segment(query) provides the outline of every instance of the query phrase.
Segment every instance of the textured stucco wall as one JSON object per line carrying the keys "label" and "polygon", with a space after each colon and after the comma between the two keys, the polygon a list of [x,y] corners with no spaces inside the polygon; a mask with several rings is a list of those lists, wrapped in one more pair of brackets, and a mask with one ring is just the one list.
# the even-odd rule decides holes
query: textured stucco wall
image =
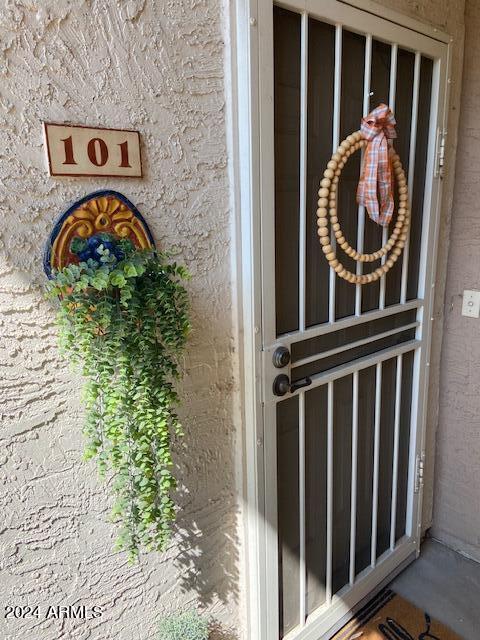
{"label": "textured stucco wall", "polygon": [[[0,6],[0,125],[2,139],[0,173],[0,342],[2,422],[0,432],[0,593],[2,640],[144,640],[155,637],[155,620],[161,612],[197,602],[223,625],[222,639],[241,636],[238,518],[234,455],[236,449],[235,396],[238,390],[230,281],[230,210],[225,127],[224,40],[226,18],[221,0],[159,2],[100,0],[8,0]],[[181,509],[175,545],[164,555],[145,555],[137,566],[128,566],[125,556],[111,550],[115,531],[107,522],[110,504],[109,490],[97,480],[94,464],[82,461],[80,384],[57,354],[53,308],[42,299],[42,248],[54,220],[70,202],[102,186],[120,190],[145,214],[159,246],[173,250],[189,266],[194,329],[185,363],[188,373],[181,388],[186,436],[177,454]],[[139,129],[143,137],[144,180],[97,179],[52,179],[46,175],[41,120]],[[3,620],[3,604],[49,605],[94,604],[104,608],[103,616],[90,621]]]}
{"label": "textured stucco wall", "polygon": [[465,7],[465,0],[380,0],[381,5],[399,11],[448,33],[451,37],[452,55],[450,79],[450,102],[447,125],[446,174],[443,187],[443,197],[440,223],[432,338],[432,349],[430,363],[426,442],[425,484],[423,503],[423,530],[428,529],[431,525],[434,494],[435,453],[438,421],[440,378],[440,362],[443,330],[445,289],[453,197],[453,187],[455,180],[455,160],[457,149],[457,133],[460,109],[464,41]]}
{"label": "textured stucco wall", "polygon": [[437,445],[436,486],[432,535],[480,561],[480,378],[478,371],[480,356],[480,321],[463,317],[461,311],[463,289],[480,290],[480,183],[479,179],[480,159],[478,144],[480,137],[479,105],[480,87],[480,69],[478,63],[480,44],[478,36],[480,25],[480,4],[475,0],[466,0],[466,24],[465,55],[458,154],[445,307],[446,311],[441,370],[440,415]]}

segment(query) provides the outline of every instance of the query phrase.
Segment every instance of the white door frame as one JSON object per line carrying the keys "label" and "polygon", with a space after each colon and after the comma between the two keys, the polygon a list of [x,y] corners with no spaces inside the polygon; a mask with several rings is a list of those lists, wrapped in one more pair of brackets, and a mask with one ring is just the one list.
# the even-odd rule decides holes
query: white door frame
{"label": "white door frame", "polygon": [[[262,307],[275,301],[262,299],[261,211],[262,206],[260,146],[260,108],[259,63],[262,47],[271,45],[260,37],[258,32],[259,14],[270,10],[270,0],[236,0],[231,31],[232,45],[231,68],[232,85],[233,169],[235,210],[239,212],[237,227],[237,252],[238,300],[243,378],[245,535],[247,604],[247,637],[256,640],[269,640],[275,637],[276,629],[272,634],[272,603],[266,570],[268,554],[277,554],[277,547],[271,543],[272,534],[265,521],[264,411],[262,381],[263,316]],[[320,4],[323,18],[341,22],[345,12],[357,12],[358,29],[394,41],[399,28],[409,29],[413,48],[418,34],[432,38],[432,55],[438,58],[438,43],[447,44],[447,53],[438,60],[433,80],[440,97],[437,107],[437,118],[431,118],[445,133],[448,110],[451,39],[448,34],[367,0],[304,0],[304,9],[316,13]],[[422,237],[422,246],[432,246],[431,257],[422,259],[419,283],[419,298],[423,298],[422,315],[425,322],[416,364],[424,372],[412,401],[417,408],[418,434],[416,456],[421,456],[425,445],[426,413],[432,318],[442,186],[442,182],[434,173],[437,150],[432,144],[428,151],[425,193],[431,195],[430,208],[433,219],[428,226],[429,237]],[[413,511],[416,515],[417,534],[412,551],[419,551],[421,528],[422,494],[421,490],[414,498]],[[347,600],[344,604],[346,614],[349,604]],[[298,0],[293,0],[296,10],[299,4]],[[390,35],[388,22],[392,23]],[[288,8],[289,3],[280,3]]]}

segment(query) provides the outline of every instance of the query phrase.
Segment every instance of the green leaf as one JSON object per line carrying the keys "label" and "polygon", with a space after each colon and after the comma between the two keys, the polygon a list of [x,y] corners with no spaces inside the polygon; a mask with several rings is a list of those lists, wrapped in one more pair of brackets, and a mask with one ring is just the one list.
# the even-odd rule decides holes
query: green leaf
{"label": "green leaf", "polygon": [[102,272],[98,272],[92,279],[91,284],[95,289],[100,290],[107,288],[109,281],[108,275]]}
{"label": "green leaf", "polygon": [[137,268],[134,264],[130,262],[126,262],[123,267],[124,272],[126,277],[135,277],[138,275]]}
{"label": "green leaf", "polygon": [[75,254],[77,254],[85,249],[87,242],[86,240],[81,238],[77,236],[75,236],[72,240],[70,244],[70,251]]}
{"label": "green leaf", "polygon": [[114,271],[110,276],[110,282],[111,284],[120,288],[124,286],[126,284],[126,280],[125,276],[121,273],[117,271]]}

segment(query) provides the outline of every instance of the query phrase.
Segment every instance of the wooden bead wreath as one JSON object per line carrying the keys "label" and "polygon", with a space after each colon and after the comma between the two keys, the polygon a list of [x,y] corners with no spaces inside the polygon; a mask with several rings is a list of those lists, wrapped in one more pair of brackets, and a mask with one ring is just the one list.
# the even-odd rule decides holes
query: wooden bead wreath
{"label": "wooden bead wreath", "polygon": [[[404,248],[410,222],[410,212],[408,202],[408,188],[405,174],[398,154],[390,147],[389,152],[391,164],[398,185],[399,199],[399,206],[397,218],[394,229],[386,244],[377,251],[369,254],[360,253],[351,246],[344,237],[337,215],[337,187],[342,170],[350,156],[356,151],[367,146],[367,141],[359,130],[346,137],[329,161],[320,184],[317,214],[318,233],[322,249],[330,265],[338,276],[354,284],[367,284],[377,280],[388,272],[398,259]],[[391,251],[384,264],[371,273],[359,275],[348,271],[337,258],[335,250],[332,246],[328,226],[328,216],[337,243],[346,254],[357,262],[373,262],[385,256]]]}

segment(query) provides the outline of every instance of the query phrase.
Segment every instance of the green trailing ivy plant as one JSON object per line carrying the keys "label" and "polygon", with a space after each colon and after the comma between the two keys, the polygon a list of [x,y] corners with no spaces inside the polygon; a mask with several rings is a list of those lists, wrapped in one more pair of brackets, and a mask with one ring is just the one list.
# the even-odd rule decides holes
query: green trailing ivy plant
{"label": "green trailing ivy plant", "polygon": [[188,303],[187,294],[182,282],[188,275],[185,268],[169,261],[167,255],[149,250],[137,250],[128,240],[117,241],[107,234],[98,234],[87,241],[75,239],[70,249],[79,256],[80,262],[53,273],[48,286],[48,296],[59,300],[58,320],[60,347],[70,361],[79,368],[85,378],[84,399],[86,414],[84,430],[87,440],[85,455],[87,459],[96,457],[101,475],[111,474],[115,498],[112,516],[119,525],[117,548],[126,550],[131,560],[137,557],[140,548],[163,551],[168,544],[176,511],[172,496],[176,483],[172,470],[171,444],[173,436],[183,434],[175,409],[178,399],[174,384],[179,375],[178,358],[184,347],[189,330]]}

